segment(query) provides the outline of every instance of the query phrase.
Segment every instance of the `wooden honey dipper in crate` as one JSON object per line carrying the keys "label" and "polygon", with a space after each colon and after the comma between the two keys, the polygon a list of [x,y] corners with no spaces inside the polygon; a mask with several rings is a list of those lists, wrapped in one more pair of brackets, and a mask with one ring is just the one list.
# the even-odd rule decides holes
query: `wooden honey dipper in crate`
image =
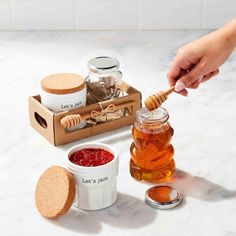
{"label": "wooden honey dipper in crate", "polygon": [[101,107],[99,107],[91,112],[88,112],[84,114],[73,114],[67,115],[60,120],[60,124],[65,128],[71,128],[81,123],[81,121],[89,119],[93,116],[93,112],[95,117],[97,116],[101,116],[104,114],[111,114],[118,110],[122,109],[126,109],[124,111],[124,117],[127,111],[128,114],[132,114],[132,110],[129,108],[135,104],[135,101],[129,101],[127,102],[122,102],[124,103],[113,105],[115,104],[106,105],[106,108],[101,111]]}
{"label": "wooden honey dipper in crate", "polygon": [[152,111],[158,108],[162,105],[162,103],[166,101],[168,97],[168,95],[175,91],[175,86],[172,87],[165,91],[161,91],[150,96],[145,100],[145,105],[149,111]]}

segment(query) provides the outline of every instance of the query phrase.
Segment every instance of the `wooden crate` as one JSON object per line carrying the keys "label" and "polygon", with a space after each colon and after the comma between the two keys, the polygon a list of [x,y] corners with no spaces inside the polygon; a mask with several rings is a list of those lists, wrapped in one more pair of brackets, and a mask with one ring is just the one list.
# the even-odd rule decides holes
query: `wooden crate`
{"label": "wooden crate", "polygon": [[96,111],[100,112],[101,108],[98,103],[89,105],[68,111],[61,112],[55,113],[49,110],[41,104],[41,99],[39,95],[29,97],[29,113],[31,126],[36,130],[43,136],[51,143],[56,146],[68,143],[88,137],[101,133],[119,128],[130,125],[134,122],[135,118],[135,114],[137,110],[141,108],[141,93],[133,87],[122,81],[121,88],[127,95],[106,101],[101,103],[104,109],[111,104],[118,106],[122,104],[128,112],[124,117],[104,123],[96,123],[95,125],[87,124],[84,128],[69,132],[62,126],[60,122],[62,118],[68,115],[75,114],[80,114],[81,116],[86,113],[91,113],[92,111]]}

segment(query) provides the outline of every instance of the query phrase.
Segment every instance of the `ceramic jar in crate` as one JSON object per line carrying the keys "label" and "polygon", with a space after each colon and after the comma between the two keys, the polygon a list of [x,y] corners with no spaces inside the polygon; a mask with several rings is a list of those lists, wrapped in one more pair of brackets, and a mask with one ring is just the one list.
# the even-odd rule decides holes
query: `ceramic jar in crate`
{"label": "ceramic jar in crate", "polygon": [[67,73],[63,73],[57,74],[50,75],[43,79],[42,78],[41,85],[42,90],[41,95],[41,103],[46,107],[52,111],[55,112],[65,111],[80,107],[86,105],[86,88],[85,79],[81,76],[77,74]]}

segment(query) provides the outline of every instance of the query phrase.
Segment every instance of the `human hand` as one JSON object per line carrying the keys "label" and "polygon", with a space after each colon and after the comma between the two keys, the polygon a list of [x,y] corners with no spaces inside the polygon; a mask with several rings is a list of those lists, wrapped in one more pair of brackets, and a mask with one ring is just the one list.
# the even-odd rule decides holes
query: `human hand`
{"label": "human hand", "polygon": [[208,35],[194,41],[180,48],[177,53],[172,65],[169,71],[167,76],[170,86],[175,86],[175,91],[187,97],[188,92],[186,88],[194,89],[198,88],[200,83],[204,82],[210,79],[219,73],[219,67],[227,60],[234,49],[235,44],[231,42],[229,36],[224,29],[220,29]]}

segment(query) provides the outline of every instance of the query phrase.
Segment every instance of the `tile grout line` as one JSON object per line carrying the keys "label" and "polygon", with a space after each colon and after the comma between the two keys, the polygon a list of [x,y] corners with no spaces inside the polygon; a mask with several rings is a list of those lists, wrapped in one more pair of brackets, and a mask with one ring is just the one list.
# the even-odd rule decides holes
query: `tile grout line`
{"label": "tile grout line", "polygon": [[13,31],[14,29],[13,18],[12,7],[12,3],[10,0],[8,3],[9,14],[10,20],[10,30]]}
{"label": "tile grout line", "polygon": [[201,29],[205,29],[205,9],[206,7],[205,0],[202,0],[202,16]]}
{"label": "tile grout line", "polygon": [[77,11],[77,0],[74,0],[74,30],[77,30],[77,24],[78,20]]}
{"label": "tile grout line", "polygon": [[137,22],[137,29],[140,30],[141,30],[141,0],[138,0],[138,10],[137,19],[138,17]]}

